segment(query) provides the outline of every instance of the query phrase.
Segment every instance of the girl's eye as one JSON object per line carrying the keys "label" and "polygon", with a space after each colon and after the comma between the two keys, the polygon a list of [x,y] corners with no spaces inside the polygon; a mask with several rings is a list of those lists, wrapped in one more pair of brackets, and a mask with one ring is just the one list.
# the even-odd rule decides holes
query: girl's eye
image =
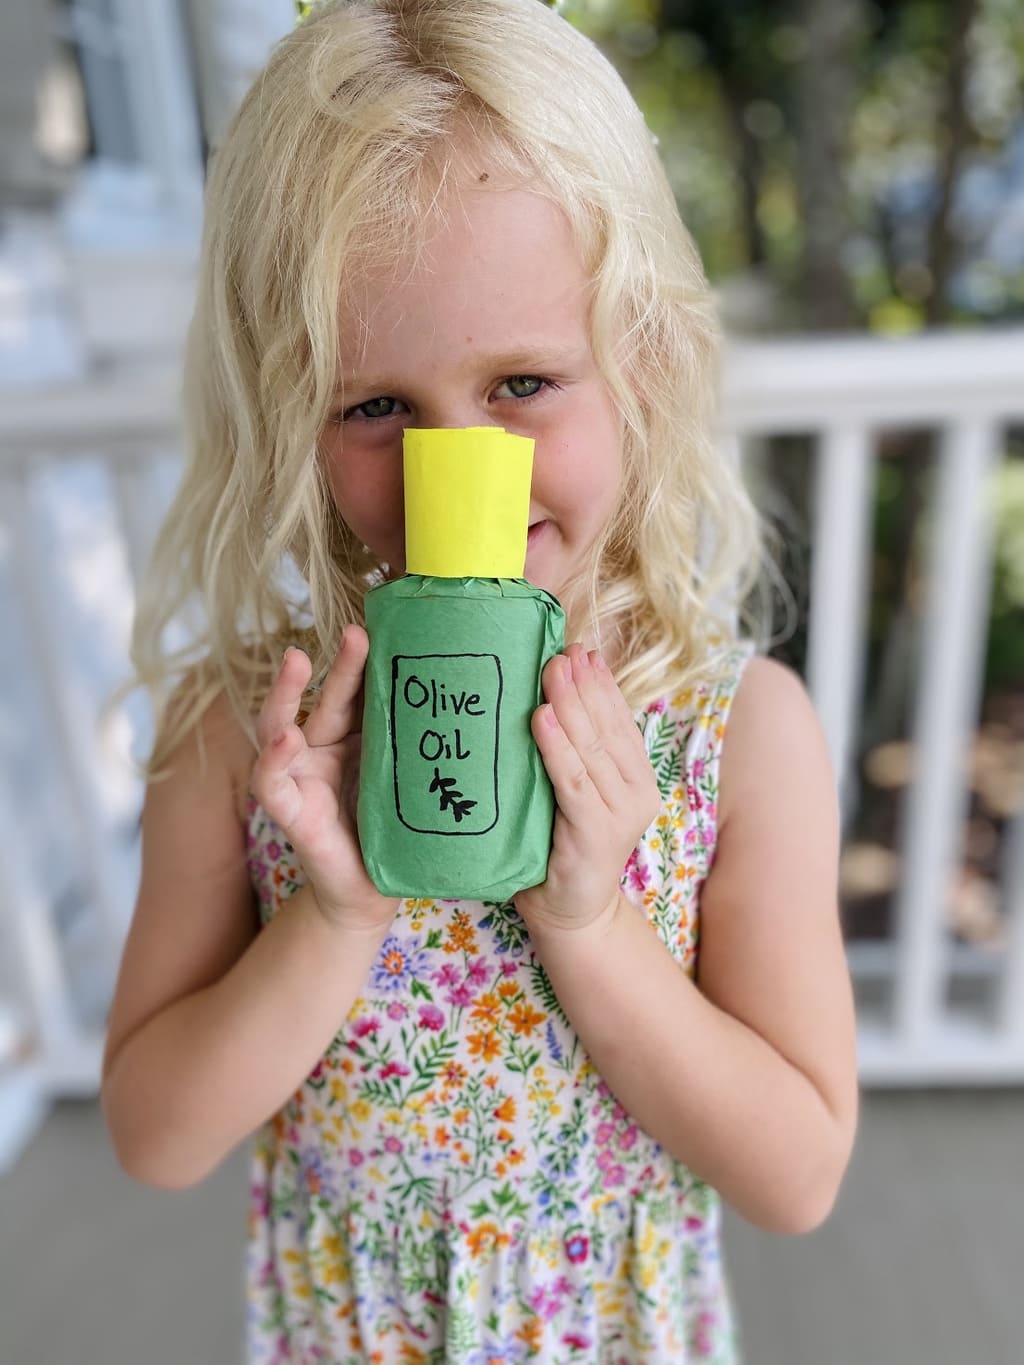
{"label": "girl's eye", "polygon": [[380,396],[345,410],[342,415],[342,421],[351,420],[355,415],[367,420],[377,420],[389,417],[395,414],[398,406],[398,400],[388,396]]}
{"label": "girl's eye", "polygon": [[526,399],[536,396],[547,382],[538,376],[524,375],[508,377],[498,388],[507,388],[515,399]]}

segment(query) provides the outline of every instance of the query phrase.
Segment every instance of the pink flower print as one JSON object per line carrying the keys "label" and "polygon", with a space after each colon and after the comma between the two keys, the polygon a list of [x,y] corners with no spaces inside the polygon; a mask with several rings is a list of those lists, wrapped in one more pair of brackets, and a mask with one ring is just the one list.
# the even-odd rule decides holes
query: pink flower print
{"label": "pink flower print", "polygon": [[705,770],[705,763],[703,759],[696,759],[692,765],[692,771],[695,777],[702,777]]}
{"label": "pink flower print", "polygon": [[501,963],[501,970],[504,976],[509,976],[515,974],[518,969],[518,964],[507,960]]}
{"label": "pink flower print", "polygon": [[582,1264],[587,1258],[589,1247],[589,1238],[581,1233],[575,1233],[566,1238],[566,1253],[570,1262],[574,1264]]}
{"label": "pink flower print", "polygon": [[384,1148],[389,1152],[397,1154],[404,1150],[404,1145],[400,1139],[394,1136],[390,1136],[385,1139]]}
{"label": "pink flower print", "polygon": [[399,1001],[394,1001],[388,1005],[387,1012],[389,1018],[397,1020],[403,1019],[408,1012],[408,1006]]}
{"label": "pink flower print", "polygon": [[607,1168],[604,1172],[603,1183],[606,1188],[611,1188],[620,1185],[624,1179],[625,1175],[625,1169],[620,1163]]}
{"label": "pink flower print", "polygon": [[402,1076],[410,1075],[410,1068],[404,1064],[396,1061],[389,1061],[382,1070],[381,1075],[381,1079],[386,1079],[393,1075]]}
{"label": "pink flower print", "polygon": [[614,1126],[611,1122],[602,1122],[596,1130],[595,1139],[598,1144],[603,1146],[607,1144],[611,1141],[615,1131]]}
{"label": "pink flower print", "polygon": [[272,840],[267,843],[265,851],[269,858],[275,862],[279,860],[283,850],[276,840]]}
{"label": "pink flower print", "polygon": [[362,1164],[365,1158],[362,1152],[357,1149],[350,1149],[349,1154],[349,1161],[351,1166],[356,1167]]}
{"label": "pink flower print", "polygon": [[445,998],[450,1004],[461,1007],[467,1006],[473,1003],[473,994],[469,987],[466,983],[462,983],[449,991]]}
{"label": "pink flower print", "polygon": [[666,699],[662,697],[649,704],[647,710],[649,714],[662,714],[666,709]]}
{"label": "pink flower print", "polygon": [[618,1136],[618,1144],[621,1149],[627,1151],[631,1150],[636,1143],[638,1134],[638,1128],[634,1123]]}
{"label": "pink flower print", "polygon": [[627,864],[627,882],[634,890],[645,891],[650,884],[651,874],[648,868],[641,866],[635,850],[631,858],[631,864]]}
{"label": "pink flower print", "polygon": [[708,1358],[713,1354],[714,1348],[713,1336],[712,1334],[715,1321],[715,1314],[704,1310],[699,1316],[694,1337],[694,1345],[699,1358]]}
{"label": "pink flower print", "polygon": [[715,831],[713,826],[703,826],[700,831],[700,841],[704,847],[708,847],[713,844],[715,837]]}
{"label": "pink flower print", "polygon": [[263,1217],[269,1216],[270,1208],[270,1192],[268,1183],[264,1181],[252,1183],[250,1190],[250,1202],[252,1211]]}
{"label": "pink flower print", "polygon": [[441,968],[434,973],[432,978],[435,983],[442,986],[447,985],[452,986],[457,985],[459,981],[458,972],[454,963],[450,962],[444,964]]}
{"label": "pink flower print", "polygon": [[363,1016],[355,1021],[352,1027],[356,1037],[363,1037],[369,1034],[375,1034],[380,1026],[380,1020],[374,1016]]}
{"label": "pink flower print", "polygon": [[439,1031],[444,1025],[444,1015],[438,1007],[432,1004],[420,1006],[419,1013],[420,1026],[433,1031]]}
{"label": "pink flower print", "polygon": [[704,1227],[704,1223],[702,1219],[692,1215],[688,1215],[685,1221],[685,1229],[689,1232],[699,1231]]}
{"label": "pink flower print", "polygon": [[490,968],[486,959],[481,957],[474,960],[469,966],[467,976],[467,980],[472,981],[474,985],[480,986],[486,983],[490,974]]}
{"label": "pink flower print", "polygon": [[590,1339],[578,1333],[565,1333],[562,1338],[562,1342],[568,1346],[580,1349],[587,1349],[590,1345]]}
{"label": "pink flower print", "polygon": [[546,1287],[541,1286],[531,1294],[529,1302],[535,1313],[545,1321],[549,1321],[560,1311],[562,1304],[558,1296],[551,1292]]}

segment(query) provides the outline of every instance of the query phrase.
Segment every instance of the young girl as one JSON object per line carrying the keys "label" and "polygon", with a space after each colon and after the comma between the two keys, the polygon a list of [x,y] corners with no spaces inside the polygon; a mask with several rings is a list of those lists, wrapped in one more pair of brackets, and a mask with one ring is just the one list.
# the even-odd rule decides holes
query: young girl
{"label": "young girl", "polygon": [[[739,1351],[719,1246],[720,1196],[759,1227],[792,1234],[816,1227],[832,1208],[852,1147],[856,1110],[854,1019],[836,906],[837,810],[824,739],[799,679],[737,636],[731,603],[747,598],[760,555],[755,514],[712,438],[716,333],[709,291],[638,110],[597,48],[538,0],[352,0],[319,6],[280,46],[248,95],[213,162],[199,299],[188,354],[189,465],[140,599],[134,654],[139,677],[165,699],[143,814],[143,876],[110,1020],[102,1099],[120,1162],[135,1178],[167,1188],[196,1184],[254,1129],[248,1356],[258,1362],[733,1362]],[[532,727],[558,806],[547,878],[502,904],[383,898],[366,876],[355,830],[367,587],[403,571],[402,429],[497,424],[536,441],[526,577],[564,602],[571,645],[546,665]],[[186,649],[168,651],[166,626],[198,602],[205,626]]]}

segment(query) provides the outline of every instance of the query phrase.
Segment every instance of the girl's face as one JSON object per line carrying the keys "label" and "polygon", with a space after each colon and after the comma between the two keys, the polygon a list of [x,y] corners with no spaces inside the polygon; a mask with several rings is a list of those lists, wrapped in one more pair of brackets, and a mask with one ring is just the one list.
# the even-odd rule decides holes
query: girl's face
{"label": "girl's face", "polygon": [[620,494],[622,427],[592,354],[587,333],[588,281],[575,252],[566,220],[549,200],[521,189],[484,187],[473,172],[465,175],[460,193],[447,195],[444,214],[410,268],[366,268],[348,291],[341,310],[341,373],[345,391],[323,434],[321,446],[336,504],[351,530],[397,575],[405,572],[402,433],[406,426],[430,428],[494,425],[535,440],[525,577],[557,596],[613,514]]}

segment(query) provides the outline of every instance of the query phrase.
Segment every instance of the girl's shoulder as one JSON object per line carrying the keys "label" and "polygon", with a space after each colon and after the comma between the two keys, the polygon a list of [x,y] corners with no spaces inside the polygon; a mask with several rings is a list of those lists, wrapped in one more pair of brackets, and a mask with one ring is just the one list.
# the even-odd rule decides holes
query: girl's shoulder
{"label": "girl's shoulder", "polygon": [[246,825],[248,785],[257,751],[254,745],[255,716],[251,716],[247,724],[233,702],[225,685],[210,686],[207,670],[200,665],[186,675],[170,698],[162,715],[158,740],[162,743],[167,763],[157,763],[158,768],[167,767],[168,778],[183,777],[197,771],[200,778],[212,768],[230,780],[234,809],[240,825]]}
{"label": "girl's shoulder", "polygon": [[756,647],[753,641],[741,639],[727,644],[708,657],[699,671],[680,686],[671,688],[643,709],[647,724],[652,724],[661,731],[674,730],[678,739],[707,750],[718,747],[724,735],[724,727],[734,700],[755,653]]}
{"label": "girl's shoulder", "polygon": [[769,656],[750,656],[733,688],[728,729],[724,734],[720,765],[722,774],[720,806],[723,822],[731,810],[753,792],[771,786],[774,778],[784,766],[790,771],[820,774],[821,790],[826,797],[836,784],[826,737],[805,683],[796,670]]}

